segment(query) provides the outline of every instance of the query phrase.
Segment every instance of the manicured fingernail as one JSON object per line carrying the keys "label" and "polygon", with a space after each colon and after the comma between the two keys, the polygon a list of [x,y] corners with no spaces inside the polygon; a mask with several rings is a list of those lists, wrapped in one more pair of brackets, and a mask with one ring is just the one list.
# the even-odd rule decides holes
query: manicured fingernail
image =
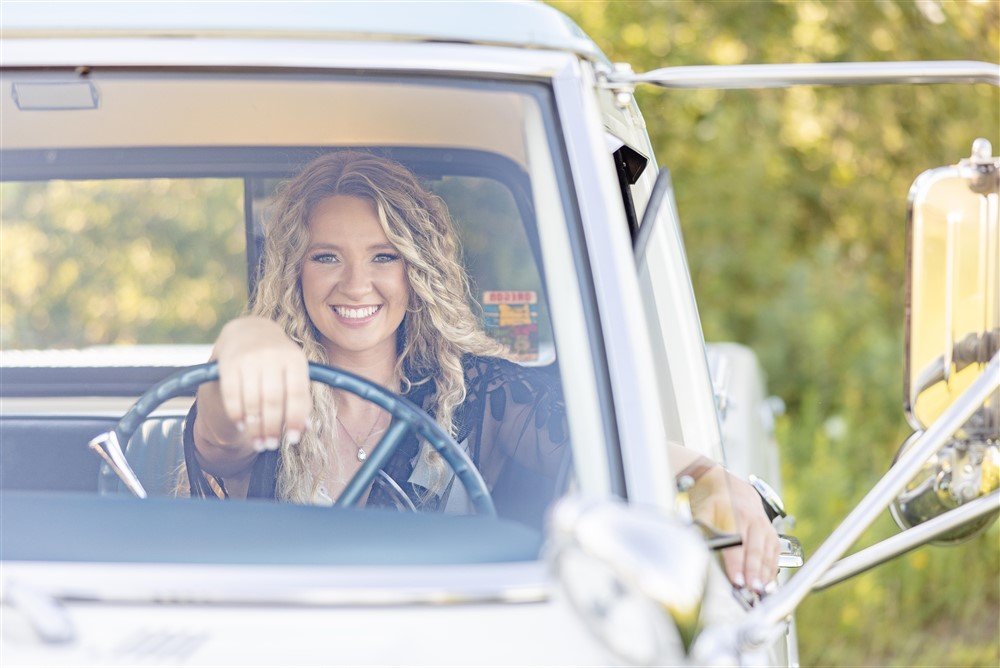
{"label": "manicured fingernail", "polygon": [[751,583],[751,587],[755,592],[760,593],[763,591],[763,582],[759,579],[755,578]]}
{"label": "manicured fingernail", "polygon": [[777,589],[777,582],[773,580],[769,582],[764,586],[764,593],[769,594],[774,593]]}
{"label": "manicured fingernail", "polygon": [[279,446],[279,441],[277,437],[267,437],[265,441],[265,450],[277,450]]}
{"label": "manicured fingernail", "polygon": [[265,444],[263,439],[255,438],[252,442],[252,446],[255,452],[262,452],[265,448]]}
{"label": "manicured fingernail", "polygon": [[736,573],[732,579],[733,584],[738,588],[745,588],[745,579],[742,573]]}
{"label": "manicured fingernail", "polygon": [[235,426],[238,432],[241,433],[245,432],[246,427],[245,422],[241,421],[238,421]]}
{"label": "manicured fingernail", "polygon": [[285,438],[286,444],[290,446],[298,445],[301,440],[301,433],[297,430],[292,429],[286,431]]}

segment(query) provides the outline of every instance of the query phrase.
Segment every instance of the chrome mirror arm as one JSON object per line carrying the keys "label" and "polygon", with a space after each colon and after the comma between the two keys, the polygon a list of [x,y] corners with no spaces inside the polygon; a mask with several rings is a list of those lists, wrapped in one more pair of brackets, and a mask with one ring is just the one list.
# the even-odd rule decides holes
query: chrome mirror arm
{"label": "chrome mirror arm", "polygon": [[739,89],[784,88],[801,85],[818,85],[851,86],[902,83],[910,84],[963,83],[985,83],[1000,87],[1000,66],[993,63],[974,61],[913,61],[909,62],[880,62],[812,63],[720,66],[683,66],[662,68],[643,73],[635,73],[623,66],[603,73],[603,85],[609,89],[627,91],[642,82],[666,88],[683,89]]}
{"label": "chrome mirror arm", "polygon": [[988,496],[975,499],[945,513],[933,518],[842,559],[833,564],[813,587],[814,591],[822,590],[888,561],[974,520],[1000,511],[1000,491],[995,491]]}
{"label": "chrome mirror arm", "polygon": [[752,610],[744,621],[736,629],[738,646],[755,647],[767,642],[771,635],[769,630],[794,612],[803,599],[822,581],[827,573],[898,495],[919,471],[925,461],[943,447],[951,436],[966,423],[1000,385],[1000,355],[996,355],[963,395],[930,426],[896,462],[795,575],[780,589]]}
{"label": "chrome mirror arm", "polygon": [[139,498],[147,499],[147,494],[137,476],[129,464],[120,444],[116,431],[111,430],[96,437],[89,442],[88,446],[98,454],[133,494]]}

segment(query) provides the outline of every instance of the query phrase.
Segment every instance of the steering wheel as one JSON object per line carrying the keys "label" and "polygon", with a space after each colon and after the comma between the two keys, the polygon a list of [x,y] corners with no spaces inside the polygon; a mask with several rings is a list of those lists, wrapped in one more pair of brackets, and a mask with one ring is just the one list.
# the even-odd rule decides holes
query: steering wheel
{"label": "steering wheel", "polygon": [[[355,505],[383,466],[390,458],[408,433],[415,432],[440,454],[464,487],[475,510],[482,515],[497,516],[494,503],[484,480],[466,452],[426,413],[408,400],[368,380],[348,372],[316,363],[309,363],[309,379],[356,395],[375,404],[389,413],[392,419],[389,427],[372,452],[349,482],[334,505],[341,507]],[[146,493],[126,458],[122,445],[128,443],[139,426],[160,404],[172,398],[188,394],[200,384],[219,380],[218,362],[210,362],[178,371],[153,386],[137,400],[112,430],[93,439],[89,444],[107,463],[130,490],[141,498],[146,498]]]}

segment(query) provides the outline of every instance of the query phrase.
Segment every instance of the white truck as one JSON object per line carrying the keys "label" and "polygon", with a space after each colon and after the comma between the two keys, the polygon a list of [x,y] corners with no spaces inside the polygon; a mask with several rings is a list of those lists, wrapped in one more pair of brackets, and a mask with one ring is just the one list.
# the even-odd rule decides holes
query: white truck
{"label": "white truck", "polygon": [[[970,157],[920,177],[911,195],[907,404],[915,432],[893,466],[806,563],[792,538],[783,540],[781,587],[764,598],[742,598],[721,572],[716,552],[733,544],[733,528],[692,521],[690,480],[677,480],[667,444],[680,445],[778,486],[777,453],[760,373],[752,353],[735,345],[705,347],[668,172],[658,168],[633,90],[638,85],[715,88],[1000,82],[996,63],[851,63],[668,68],[640,74],[610,62],[570,20],[550,7],[528,3],[392,3],[173,3],[6,3],[3,9],[0,148],[2,152],[4,342],[0,409],[2,620],[0,651],[4,665],[798,665],[792,613],[804,597],[929,541],[966,535],[992,522],[998,511],[998,162],[987,142],[977,142]],[[488,490],[501,512],[462,517],[171,498],[169,483],[192,380],[219,325],[242,310],[259,272],[262,224],[276,187],[316,155],[349,146],[387,155],[407,166],[447,203],[463,238],[466,264],[484,309],[517,306],[520,330],[497,319],[491,332],[514,345],[524,364],[550,368],[562,382],[573,464],[541,527],[503,512],[517,503],[508,490]],[[843,555],[890,504],[905,531],[852,555]],[[780,510],[774,490],[757,482],[763,501]],[[118,421],[140,394],[139,410]],[[146,446],[128,439],[138,429]]]}

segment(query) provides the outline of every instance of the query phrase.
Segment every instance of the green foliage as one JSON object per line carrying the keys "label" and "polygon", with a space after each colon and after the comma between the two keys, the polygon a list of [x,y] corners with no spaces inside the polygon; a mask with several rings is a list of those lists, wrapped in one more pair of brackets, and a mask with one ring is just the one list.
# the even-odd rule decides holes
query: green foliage
{"label": "green foliage", "polygon": [[223,324],[241,311],[246,300],[245,247],[241,180],[197,179],[154,179],[150,180],[11,182],[0,185],[4,279],[0,292],[0,332],[5,348],[50,348],[133,343],[211,343]]}
{"label": "green foliage", "polygon": [[[896,449],[908,432],[901,409],[905,205],[909,185],[921,171],[967,157],[973,139],[981,135],[1000,148],[1000,103],[995,87],[977,86],[883,86],[868,88],[801,88],[784,91],[666,91],[645,86],[636,91],[661,164],[671,167],[706,338],[744,342],[757,350],[768,373],[771,391],[785,398],[789,411],[779,424],[787,504],[799,518],[797,530],[807,550],[814,550],[887,468]],[[630,62],[637,72],[676,65],[879,60],[1000,60],[1000,5],[996,2],[820,2],[797,0],[773,2],[625,2],[551,2],[572,17],[614,61]],[[1000,533],[995,525],[988,533],[956,548],[925,548],[807,600],[798,614],[803,665],[999,665]],[[869,543],[896,531],[887,517],[866,536]]]}

